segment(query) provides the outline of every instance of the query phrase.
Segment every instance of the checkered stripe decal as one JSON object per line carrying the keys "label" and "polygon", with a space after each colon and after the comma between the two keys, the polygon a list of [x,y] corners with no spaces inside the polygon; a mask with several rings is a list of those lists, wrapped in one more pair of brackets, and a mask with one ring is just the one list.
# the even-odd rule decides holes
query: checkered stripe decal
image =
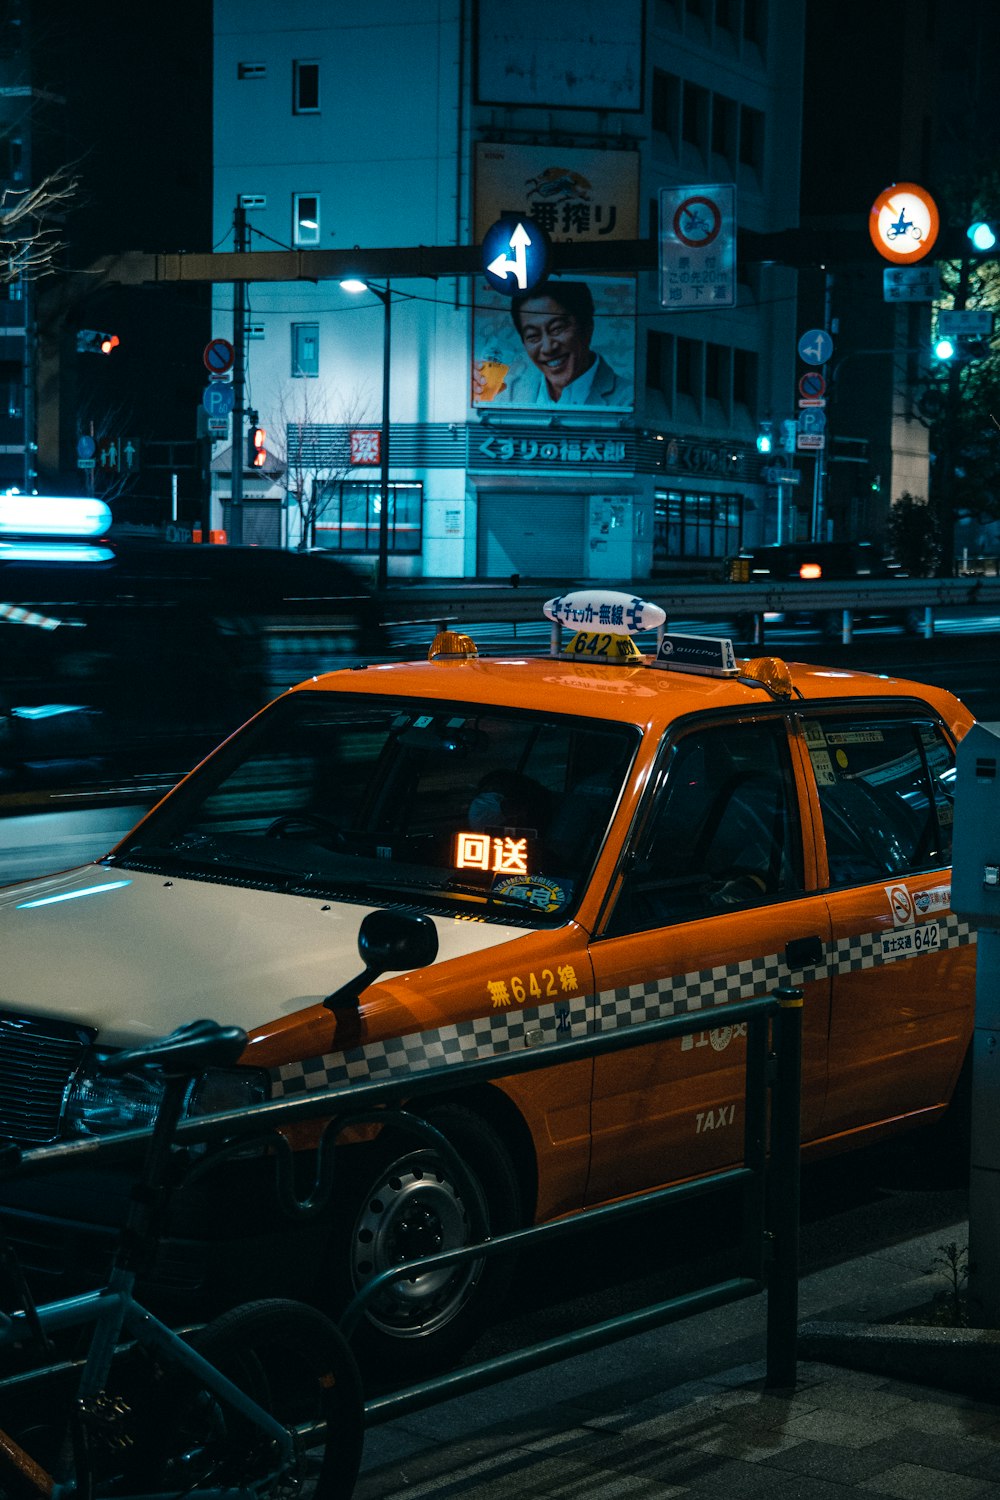
{"label": "checkered stripe decal", "polygon": [[[588,996],[577,996],[552,1006],[495,1010],[489,1014],[431,1031],[413,1033],[281,1066],[272,1073],[274,1097],[293,1096],[314,1089],[371,1079],[377,1080],[524,1048],[529,1032],[534,1044],[569,1036],[588,1021]],[[660,978],[601,992],[596,996],[596,1019],[600,1031],[671,1016],[711,1010],[730,1002],[768,993],[777,987],[883,965],[882,932],[857,934],[827,945],[823,961],[813,969],[790,971],[783,954],[772,954],[702,971]],[[975,942],[975,929],[952,913],[938,918],[941,950]]]}
{"label": "checkered stripe decal", "polygon": [[[790,970],[782,954],[772,954],[690,974],[670,976],[600,993],[597,998],[597,1019],[601,1030],[705,1010],[768,993],[778,987],[884,965],[887,961],[882,955],[882,932],[855,934],[825,946],[822,963],[806,970]],[[975,942],[975,929],[952,913],[939,918],[940,950]]]}
{"label": "checkered stripe decal", "polygon": [[600,1031],[708,1009],[737,1000],[752,997],[792,981],[783,957],[768,955],[699,972],[664,977],[602,992],[597,997],[597,1018]]}
{"label": "checkered stripe decal", "polygon": [[284,1065],[272,1072],[274,1097],[296,1095],[312,1089],[330,1087],[354,1081],[383,1079],[452,1063],[470,1061],[500,1052],[521,1050],[527,1045],[526,1036],[532,1032],[532,1045],[571,1036],[575,1027],[586,1025],[590,1000],[583,994],[546,1007],[500,1009],[486,1015],[430,1031],[381,1040],[356,1048]]}

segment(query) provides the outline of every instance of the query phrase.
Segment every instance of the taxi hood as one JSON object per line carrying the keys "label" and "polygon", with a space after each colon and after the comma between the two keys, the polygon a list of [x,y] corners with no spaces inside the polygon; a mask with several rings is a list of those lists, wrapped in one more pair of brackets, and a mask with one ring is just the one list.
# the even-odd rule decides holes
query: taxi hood
{"label": "taxi hood", "polygon": [[[204,1016],[252,1030],[318,1003],[359,972],[358,932],[362,921],[374,907],[95,865],[0,889],[0,1011],[58,1018],[96,1029],[103,1045],[129,1045]],[[523,927],[437,919],[438,962],[472,953],[527,935]]]}

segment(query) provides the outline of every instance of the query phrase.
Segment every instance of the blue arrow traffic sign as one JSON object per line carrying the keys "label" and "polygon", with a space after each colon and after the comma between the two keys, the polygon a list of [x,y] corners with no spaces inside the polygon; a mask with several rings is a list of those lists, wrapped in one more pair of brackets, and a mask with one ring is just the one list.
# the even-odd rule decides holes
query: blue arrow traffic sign
{"label": "blue arrow traffic sign", "polygon": [[510,296],[530,291],[543,282],[548,274],[551,254],[549,238],[545,231],[532,220],[505,218],[498,221],[487,230],[482,243],[483,270],[487,281],[494,290]]}
{"label": "blue arrow traffic sign", "polygon": [[226,383],[218,381],[211,384],[203,390],[202,403],[204,408],[210,417],[220,417],[228,415],[234,407],[235,398],[232,386]]}
{"label": "blue arrow traffic sign", "polygon": [[828,362],[833,352],[833,341],[831,335],[824,329],[812,329],[803,334],[798,341],[798,352],[801,359],[806,363],[812,365],[821,365]]}

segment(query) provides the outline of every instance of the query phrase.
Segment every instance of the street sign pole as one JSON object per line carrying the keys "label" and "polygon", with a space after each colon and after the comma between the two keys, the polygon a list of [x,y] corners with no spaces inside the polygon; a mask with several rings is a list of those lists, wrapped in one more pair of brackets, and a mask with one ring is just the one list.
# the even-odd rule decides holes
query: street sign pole
{"label": "street sign pole", "polygon": [[[233,409],[229,540],[233,546],[243,545],[243,479],[245,411],[245,354],[246,282],[238,279],[234,284],[233,386],[234,400]],[[237,198],[234,222],[234,240],[236,253],[243,253],[246,248],[246,217],[242,202]],[[207,539],[209,535],[209,528],[205,528],[202,535]]]}

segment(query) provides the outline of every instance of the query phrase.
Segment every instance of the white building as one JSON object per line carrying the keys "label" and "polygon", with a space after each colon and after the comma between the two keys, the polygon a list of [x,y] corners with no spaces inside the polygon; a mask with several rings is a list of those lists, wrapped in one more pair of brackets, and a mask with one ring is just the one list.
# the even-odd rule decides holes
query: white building
{"label": "white building", "polygon": [[[349,14],[323,0],[215,0],[215,243],[231,250],[236,204],[243,202],[251,250],[474,246],[505,209],[533,217],[557,241],[588,241],[598,255],[611,245],[656,237],[660,190],[733,184],[739,229],[765,234],[797,224],[804,8],[797,0],[626,0],[614,8],[589,0],[510,0],[497,9],[471,0],[376,0]],[[512,320],[509,300],[489,291],[482,275],[393,276],[391,283],[389,576],[636,578],[678,569],[711,568],[741,544],[790,536],[797,521],[786,497],[810,492],[808,461],[801,486],[767,483],[775,461],[756,452],[759,424],[795,413],[796,274],[740,254],[734,306],[663,308],[655,261],[556,277],[588,284],[595,307],[593,349],[602,356],[582,401],[536,397],[538,378]],[[247,297],[247,406],[257,411],[276,465],[245,478],[244,538],[298,544],[303,528],[294,495],[322,494],[310,541],[371,559],[378,546],[385,284],[357,296],[333,281],[252,283]],[[216,445],[216,524],[226,524],[228,441]],[[233,337],[232,289],[217,287],[214,333]],[[485,360],[507,387],[497,393],[483,380]]]}

